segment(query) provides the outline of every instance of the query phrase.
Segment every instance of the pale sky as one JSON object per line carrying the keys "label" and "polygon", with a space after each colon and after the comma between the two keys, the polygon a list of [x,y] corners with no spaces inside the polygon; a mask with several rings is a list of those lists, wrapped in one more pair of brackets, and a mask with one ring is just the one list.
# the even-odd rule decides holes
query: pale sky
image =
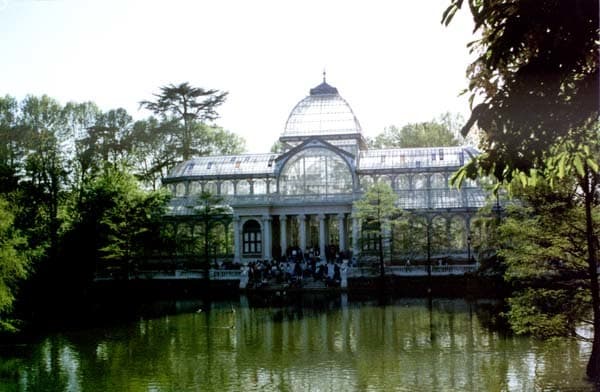
{"label": "pale sky", "polygon": [[188,81],[194,86],[229,91],[228,101],[220,108],[217,124],[244,137],[249,152],[267,152],[283,130],[287,117],[297,102],[322,81],[322,71],[326,70],[328,83],[336,87],[353,109],[366,136],[374,136],[388,126],[428,120],[446,111],[468,114],[467,97],[458,95],[467,85],[465,70],[470,58],[466,44],[472,40],[472,24],[465,9],[448,28],[440,24],[441,14],[451,0],[408,1],[404,0],[304,0],[300,1],[272,0],[181,0],[159,1],[55,0],[0,0],[0,95],[8,94],[21,99],[28,94],[46,94],[64,103],[71,101],[94,101],[104,110],[123,107],[136,119],[142,119],[150,113],[138,109],[140,100],[149,100],[163,85]]}

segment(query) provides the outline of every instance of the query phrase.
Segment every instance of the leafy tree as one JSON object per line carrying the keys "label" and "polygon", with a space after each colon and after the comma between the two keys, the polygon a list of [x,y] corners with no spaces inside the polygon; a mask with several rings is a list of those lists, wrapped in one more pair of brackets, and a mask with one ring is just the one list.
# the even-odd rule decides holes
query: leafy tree
{"label": "leafy tree", "polygon": [[[135,122],[126,144],[131,147],[131,159],[138,177],[142,181],[151,189],[157,189],[161,181],[176,164],[180,162],[181,157],[178,152],[177,142],[172,133],[172,129],[177,128],[177,122],[172,120],[159,121],[151,116],[147,119]],[[199,156],[225,154],[237,154],[243,152],[245,148],[245,140],[237,135],[222,128],[201,123],[193,124],[194,139],[193,146],[194,154]]]}
{"label": "leafy tree", "polygon": [[[150,250],[154,248],[152,242],[158,230],[158,218],[163,215],[168,197],[167,192],[148,192],[141,190],[132,175],[122,170],[116,169],[110,169],[98,178],[92,189],[91,197],[88,201],[91,205],[92,219],[98,223],[100,228],[99,249],[101,256],[104,260],[115,261],[124,266],[125,271],[130,272],[136,269],[143,258],[148,256]],[[102,208],[98,210],[97,204],[102,202]]]}
{"label": "leafy tree", "polygon": [[542,181],[532,187],[521,188],[515,191],[523,205],[510,206],[507,217],[500,224],[499,255],[506,264],[505,279],[516,288],[509,299],[510,309],[507,315],[514,330],[518,333],[528,333],[543,337],[575,334],[577,324],[586,319],[590,309],[590,293],[585,284],[589,279],[586,258],[586,244],[583,208],[572,195],[577,184],[569,178],[552,187]]}
{"label": "leafy tree", "polygon": [[[557,0],[493,1],[467,0],[475,25],[475,31],[481,32],[481,37],[468,45],[478,58],[467,68],[472,103],[478,101],[463,129],[465,135],[474,124],[485,132],[483,143],[485,153],[475,159],[472,164],[501,179],[513,177],[514,168],[527,173],[531,166],[544,160],[546,152],[560,139],[573,135],[576,143],[583,140],[572,131],[585,127],[598,117],[600,106],[598,96],[598,2],[591,0],[579,0],[571,2]],[[444,14],[443,21],[447,25],[465,0],[453,0]]]}
{"label": "leafy tree", "polygon": [[178,125],[171,130],[177,139],[178,149],[183,160],[187,160],[196,154],[194,141],[198,128],[198,124],[203,122],[215,120],[218,116],[216,108],[225,102],[228,93],[212,89],[206,90],[202,88],[194,87],[186,82],[178,85],[171,84],[160,88],[160,93],[154,94],[157,100],[153,101],[141,101],[140,105],[158,115],[164,120],[171,119],[176,120]]}
{"label": "leafy tree", "polygon": [[136,174],[139,179],[152,190],[157,190],[160,185],[162,180],[168,173],[178,162],[175,149],[168,131],[172,127],[159,122],[155,117],[150,117],[146,119],[137,121],[133,124],[129,143],[132,149],[132,156]]}
{"label": "leafy tree", "polygon": [[197,146],[195,150],[197,155],[201,156],[212,155],[230,155],[242,153],[245,149],[245,140],[236,134],[217,126],[211,126],[204,124],[197,124],[196,140]]}
{"label": "leafy tree", "polygon": [[26,238],[21,233],[14,225],[15,216],[10,209],[7,201],[0,197],[0,330],[9,331],[15,331],[15,326],[11,320],[4,317],[11,311],[15,298],[18,282],[27,277],[29,270],[29,265],[33,254],[28,247]]}
{"label": "leafy tree", "polygon": [[453,115],[446,113],[438,119],[434,119],[426,122],[407,124],[400,128],[393,126],[387,127],[384,132],[378,135],[373,139],[369,141],[369,146],[373,148],[405,148],[426,147],[455,146],[459,145],[458,134],[458,124],[463,122],[460,115]]}
{"label": "leafy tree", "polygon": [[71,158],[71,173],[74,189],[77,193],[81,194],[82,189],[91,179],[97,169],[98,165],[94,158],[93,150],[87,142],[89,129],[96,125],[102,113],[100,109],[92,102],[78,103],[70,102],[65,105],[64,110],[74,149],[73,155]]}
{"label": "leafy tree", "polygon": [[[25,161],[25,172],[28,185],[26,189],[29,197],[39,206],[41,219],[33,223],[42,229],[41,235],[49,240],[49,255],[51,260],[55,258],[58,244],[60,223],[59,210],[66,186],[69,179],[67,163],[69,132],[64,110],[58,102],[45,95],[41,97],[28,96],[23,102],[21,112],[21,126],[28,134],[26,145],[28,151]],[[44,241],[43,237],[37,240]]]}
{"label": "leafy tree", "polygon": [[392,245],[394,253],[399,252],[408,260],[415,261],[424,255],[431,251],[430,237],[428,236],[429,228],[429,223],[426,217],[415,213],[404,212],[399,218],[394,220],[394,224],[392,228],[393,232],[393,243]]}
{"label": "leafy tree", "polygon": [[281,141],[277,141],[271,146],[270,151],[272,153],[282,153],[284,152],[284,148],[283,143],[279,142]]}
{"label": "leafy tree", "polygon": [[[485,136],[482,142],[484,153],[472,160],[454,179],[459,183],[465,176],[474,177],[479,173],[494,175],[497,179],[510,183],[513,178],[518,178],[526,185],[534,185],[541,174],[546,175],[550,184],[570,173],[576,174],[583,201],[588,274],[594,319],[594,342],[587,370],[587,375],[598,382],[600,378],[600,296],[597,273],[598,257],[597,235],[594,230],[592,209],[597,200],[598,174],[598,155],[590,150],[596,150],[598,136],[596,124],[600,110],[598,89],[599,79],[598,31],[599,3],[593,0],[563,1],[555,0],[533,1],[513,1],[499,0],[489,1],[467,0],[475,25],[475,31],[481,31],[481,38],[470,44],[477,57],[467,70],[472,103],[478,100],[463,130],[464,135],[474,124],[484,131]],[[453,0],[441,20],[448,24],[456,12],[462,7],[464,0]]]}
{"label": "leafy tree", "polygon": [[14,191],[17,187],[19,177],[22,173],[23,167],[23,160],[26,152],[25,148],[26,134],[18,127],[19,117],[19,110],[17,101],[8,95],[4,97],[0,97],[0,193],[4,193]]}
{"label": "leafy tree", "polygon": [[198,198],[198,203],[195,209],[198,218],[202,228],[203,242],[203,247],[204,265],[208,271],[210,256],[210,245],[217,242],[217,233],[216,228],[220,223],[218,222],[230,214],[230,209],[223,204],[223,199],[208,192],[202,192]]}
{"label": "leafy tree", "polygon": [[353,209],[353,215],[360,220],[363,228],[363,236],[369,233],[377,235],[379,255],[380,276],[383,278],[385,273],[384,264],[383,241],[384,236],[391,231],[392,219],[398,216],[399,211],[396,205],[397,196],[388,183],[378,182],[369,187],[361,199],[354,202]]}
{"label": "leafy tree", "polygon": [[126,162],[130,151],[130,140],[129,135],[131,131],[132,121],[132,117],[127,113],[125,109],[121,109],[111,110],[99,116],[95,124],[87,129],[86,136],[79,141],[93,158],[99,168],[104,168],[107,164],[114,168],[121,164]]}

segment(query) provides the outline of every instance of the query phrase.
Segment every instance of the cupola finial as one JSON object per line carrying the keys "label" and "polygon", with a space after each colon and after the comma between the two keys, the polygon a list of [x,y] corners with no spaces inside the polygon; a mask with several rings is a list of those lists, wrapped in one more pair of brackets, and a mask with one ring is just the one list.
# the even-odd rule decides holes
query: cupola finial
{"label": "cupola finial", "polygon": [[326,83],[326,70],[324,67],[323,72],[323,83]]}

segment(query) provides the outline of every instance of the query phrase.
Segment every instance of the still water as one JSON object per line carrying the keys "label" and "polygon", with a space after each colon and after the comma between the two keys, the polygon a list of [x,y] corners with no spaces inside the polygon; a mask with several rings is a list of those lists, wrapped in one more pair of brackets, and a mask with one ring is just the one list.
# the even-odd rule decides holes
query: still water
{"label": "still water", "polygon": [[195,300],[165,302],[148,305],[129,319],[95,328],[82,328],[52,334],[32,343],[2,348],[0,360],[3,369],[19,369],[13,373],[4,370],[0,382],[0,391],[442,391],[592,391],[593,387],[584,380],[586,359],[591,348],[588,344],[566,339],[546,342],[507,335],[491,327],[497,309],[491,301],[468,301],[460,299],[426,299],[350,300],[344,294],[330,297],[301,297],[282,303],[267,303],[243,297],[234,300],[214,302]]}

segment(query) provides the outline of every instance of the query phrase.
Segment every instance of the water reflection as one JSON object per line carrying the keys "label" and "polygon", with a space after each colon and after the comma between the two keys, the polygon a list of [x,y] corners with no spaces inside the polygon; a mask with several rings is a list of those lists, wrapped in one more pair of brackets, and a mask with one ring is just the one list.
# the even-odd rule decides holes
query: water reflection
{"label": "water reflection", "polygon": [[[570,340],[544,342],[509,336],[482,326],[480,319],[486,319],[492,303],[447,299],[397,299],[382,304],[378,301],[353,301],[342,295],[335,298],[301,296],[279,306],[244,297],[234,302],[185,301],[160,303],[147,309],[139,319],[112,327],[82,330],[48,336],[38,343],[19,347],[16,356],[20,372],[16,379],[6,378],[0,379],[0,390],[17,391],[242,391],[415,391],[474,391],[593,390],[583,379],[589,345]],[[15,358],[14,347],[2,355],[6,362]],[[164,315],[156,318],[156,308]]]}

